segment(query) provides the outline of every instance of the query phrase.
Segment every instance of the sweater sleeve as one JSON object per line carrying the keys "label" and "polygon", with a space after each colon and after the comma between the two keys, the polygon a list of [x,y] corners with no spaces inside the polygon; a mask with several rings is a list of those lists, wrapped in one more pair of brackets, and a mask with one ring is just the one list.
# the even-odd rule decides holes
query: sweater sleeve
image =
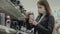
{"label": "sweater sleeve", "polygon": [[49,32],[47,33],[52,33],[55,21],[53,16],[52,15],[49,19],[47,28],[46,28],[40,24],[37,24],[36,29],[42,31]]}

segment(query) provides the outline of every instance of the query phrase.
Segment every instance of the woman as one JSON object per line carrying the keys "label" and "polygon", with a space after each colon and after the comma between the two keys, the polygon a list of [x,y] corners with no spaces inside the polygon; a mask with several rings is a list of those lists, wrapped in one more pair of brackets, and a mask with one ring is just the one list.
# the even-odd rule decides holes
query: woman
{"label": "woman", "polygon": [[[51,10],[47,1],[46,0],[41,0],[37,2],[37,7],[38,7],[38,13],[39,14],[36,20],[34,19],[28,20],[31,21],[30,24],[34,25],[34,34],[38,33],[37,34],[52,34],[53,31],[53,28],[54,28],[54,23],[56,22],[54,21],[54,17],[52,16],[50,12],[51,12]],[[44,17],[43,16],[44,16]],[[42,18],[43,17],[43,18]],[[39,21],[40,21],[40,22]]]}

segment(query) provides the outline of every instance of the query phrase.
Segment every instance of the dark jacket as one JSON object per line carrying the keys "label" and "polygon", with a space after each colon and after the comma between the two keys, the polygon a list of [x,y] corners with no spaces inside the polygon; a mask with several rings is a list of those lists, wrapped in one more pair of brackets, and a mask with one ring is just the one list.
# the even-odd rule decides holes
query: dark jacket
{"label": "dark jacket", "polygon": [[[38,25],[34,26],[34,34],[36,34],[37,31],[37,34],[52,34],[54,26],[55,20],[54,22],[54,17],[51,15],[46,15]],[[38,16],[36,20],[38,22],[40,20],[40,16]]]}

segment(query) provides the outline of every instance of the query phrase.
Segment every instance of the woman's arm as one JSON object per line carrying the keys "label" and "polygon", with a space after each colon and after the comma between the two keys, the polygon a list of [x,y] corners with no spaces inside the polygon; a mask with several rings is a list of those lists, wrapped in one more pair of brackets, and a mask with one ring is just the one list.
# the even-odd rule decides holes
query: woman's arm
{"label": "woman's arm", "polygon": [[54,23],[55,23],[54,18],[52,15],[49,19],[49,20],[47,28],[46,28],[40,24],[38,24],[36,25],[36,29],[42,31],[40,30],[47,32],[52,32],[53,31]]}

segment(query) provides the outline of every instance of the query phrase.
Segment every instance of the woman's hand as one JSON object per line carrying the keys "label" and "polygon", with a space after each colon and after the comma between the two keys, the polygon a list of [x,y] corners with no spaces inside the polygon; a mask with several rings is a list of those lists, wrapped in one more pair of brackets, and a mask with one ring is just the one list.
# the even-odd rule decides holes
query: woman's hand
{"label": "woman's hand", "polygon": [[29,23],[35,26],[38,24],[35,20],[35,19],[30,18],[29,21]]}
{"label": "woman's hand", "polygon": [[30,11],[26,11],[25,14],[27,19],[29,16]]}
{"label": "woman's hand", "polygon": [[[31,18],[34,16],[30,17],[29,22],[31,24],[36,26],[38,24],[34,18]],[[26,14],[26,18],[29,18],[29,15],[30,11],[26,11],[25,16]]]}

